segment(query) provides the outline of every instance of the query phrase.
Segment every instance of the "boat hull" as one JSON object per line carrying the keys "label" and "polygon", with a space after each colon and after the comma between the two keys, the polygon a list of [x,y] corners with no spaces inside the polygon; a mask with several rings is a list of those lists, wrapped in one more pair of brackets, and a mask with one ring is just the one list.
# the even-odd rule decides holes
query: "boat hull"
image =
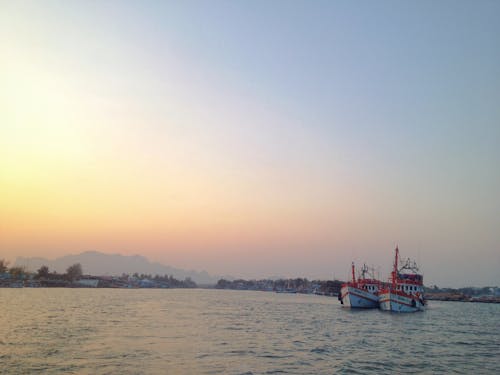
{"label": "boat hull", "polygon": [[379,307],[379,303],[378,296],[365,290],[351,286],[343,286],[340,293],[339,298],[344,307],[359,308],[375,308]]}
{"label": "boat hull", "polygon": [[379,301],[380,309],[384,311],[399,312],[410,312],[425,311],[425,304],[423,300],[416,296],[402,293],[398,293],[391,291],[382,291],[379,295]]}

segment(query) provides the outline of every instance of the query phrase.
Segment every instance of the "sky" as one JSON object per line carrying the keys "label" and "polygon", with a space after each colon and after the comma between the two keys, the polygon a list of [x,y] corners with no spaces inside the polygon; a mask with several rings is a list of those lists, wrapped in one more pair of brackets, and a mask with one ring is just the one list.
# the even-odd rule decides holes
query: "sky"
{"label": "sky", "polygon": [[13,261],[18,256],[56,257],[91,250],[108,253],[137,254],[177,267],[248,278],[276,276],[347,279],[351,262],[373,264],[384,280],[388,276],[396,244],[403,256],[418,260],[427,286],[500,285],[500,1],[167,1],[0,1],[0,257]]}

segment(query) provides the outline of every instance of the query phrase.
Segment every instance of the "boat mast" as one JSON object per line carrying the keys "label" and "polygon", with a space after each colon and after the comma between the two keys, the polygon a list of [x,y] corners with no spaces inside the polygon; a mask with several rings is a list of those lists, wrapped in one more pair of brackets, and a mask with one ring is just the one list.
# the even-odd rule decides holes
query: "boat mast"
{"label": "boat mast", "polygon": [[398,245],[395,250],[395,258],[392,275],[392,283],[393,287],[395,287],[397,278],[398,268],[398,262],[399,252]]}
{"label": "boat mast", "polygon": [[355,266],[353,261],[352,264],[352,279],[354,284],[356,282],[355,273]]}

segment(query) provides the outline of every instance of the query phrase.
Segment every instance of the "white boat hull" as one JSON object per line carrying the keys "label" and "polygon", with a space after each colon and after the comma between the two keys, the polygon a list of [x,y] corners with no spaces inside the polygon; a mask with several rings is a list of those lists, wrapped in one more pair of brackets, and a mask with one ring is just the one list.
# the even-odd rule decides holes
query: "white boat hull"
{"label": "white boat hull", "polygon": [[345,286],[341,288],[340,298],[341,302],[345,307],[358,308],[378,308],[379,304],[378,296],[365,290],[361,289],[351,286]]}
{"label": "white boat hull", "polygon": [[381,292],[379,295],[379,299],[380,309],[385,311],[398,312],[408,312],[425,311],[425,305],[423,300],[415,296],[403,295],[388,291],[389,292]]}

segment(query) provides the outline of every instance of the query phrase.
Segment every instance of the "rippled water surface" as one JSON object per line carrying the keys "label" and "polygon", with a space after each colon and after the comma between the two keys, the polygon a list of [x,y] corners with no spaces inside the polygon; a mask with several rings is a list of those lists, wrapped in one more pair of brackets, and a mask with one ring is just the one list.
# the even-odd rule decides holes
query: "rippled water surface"
{"label": "rippled water surface", "polygon": [[472,303],[430,302],[427,312],[401,315],[372,310],[352,311],[341,307],[335,298],[315,296],[261,292],[206,290],[21,289],[0,289],[0,373],[146,374],[263,374],[280,373],[303,374],[364,373],[500,373],[500,305]]}

